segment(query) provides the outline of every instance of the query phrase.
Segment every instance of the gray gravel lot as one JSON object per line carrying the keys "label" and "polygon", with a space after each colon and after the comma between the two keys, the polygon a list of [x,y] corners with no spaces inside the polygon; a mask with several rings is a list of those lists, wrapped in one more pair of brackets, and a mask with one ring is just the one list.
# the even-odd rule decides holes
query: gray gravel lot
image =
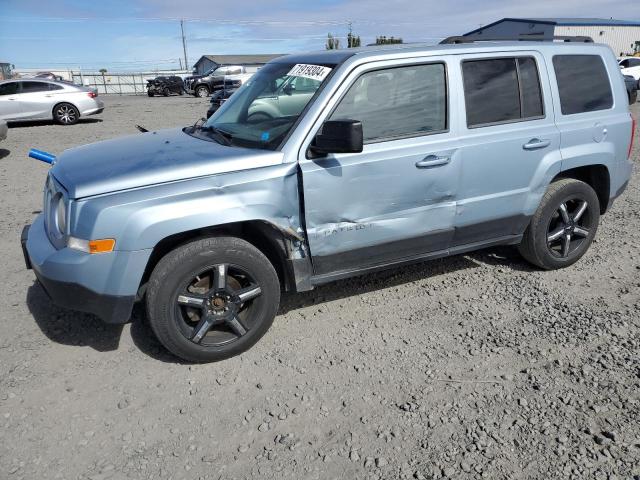
{"label": "gray gravel lot", "polygon": [[[602,220],[596,241],[581,262],[563,271],[543,272],[530,268],[512,248],[496,248],[339,282],[303,295],[286,298],[271,330],[253,349],[239,357],[212,365],[184,365],[163,350],[146,325],[138,320],[123,326],[106,325],[91,316],[53,307],[24,265],[18,239],[21,229],[41,207],[41,192],[48,166],[26,157],[31,146],[58,154],[69,147],[136,132],[134,123],[152,129],[190,124],[206,112],[207,100],[190,97],[105,97],[106,112],[70,127],[38,124],[10,128],[7,141],[0,143],[0,199],[3,211],[0,238],[4,270],[0,308],[0,479],[54,479],[407,478],[511,478],[640,479],[640,184],[636,175],[625,193]],[[634,156],[640,161],[637,141]]]}

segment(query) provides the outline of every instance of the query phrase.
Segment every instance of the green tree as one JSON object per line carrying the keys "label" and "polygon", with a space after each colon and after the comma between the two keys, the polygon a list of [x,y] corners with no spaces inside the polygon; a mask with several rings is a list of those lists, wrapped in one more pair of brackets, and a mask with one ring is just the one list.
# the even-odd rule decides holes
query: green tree
{"label": "green tree", "polygon": [[347,44],[348,48],[353,48],[360,47],[361,45],[361,41],[360,37],[355,35],[351,32],[349,32],[347,36]]}
{"label": "green tree", "polygon": [[107,69],[103,68],[102,67],[99,71],[103,76],[107,73]]}
{"label": "green tree", "polygon": [[330,33],[328,33],[328,36],[327,41],[325,47],[328,50],[340,49],[340,43],[339,39],[335,37]]}
{"label": "green tree", "polygon": [[394,36],[388,37],[387,37],[383,35],[381,36],[377,36],[376,39],[376,45],[398,44],[402,44],[403,42],[402,38],[395,38]]}

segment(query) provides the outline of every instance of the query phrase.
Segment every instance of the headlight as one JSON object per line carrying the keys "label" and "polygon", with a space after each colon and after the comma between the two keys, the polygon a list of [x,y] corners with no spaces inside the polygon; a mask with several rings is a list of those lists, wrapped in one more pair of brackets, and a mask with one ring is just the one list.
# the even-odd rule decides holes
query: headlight
{"label": "headlight", "polygon": [[63,197],[60,193],[56,199],[55,210],[55,218],[56,226],[60,234],[63,235],[66,233],[66,204]]}

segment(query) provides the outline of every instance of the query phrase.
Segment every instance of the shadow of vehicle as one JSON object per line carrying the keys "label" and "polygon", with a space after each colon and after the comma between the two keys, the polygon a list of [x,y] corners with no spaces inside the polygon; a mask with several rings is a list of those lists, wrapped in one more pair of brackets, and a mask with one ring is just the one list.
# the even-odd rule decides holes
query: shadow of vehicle
{"label": "shadow of vehicle", "polygon": [[0,159],[2,159],[6,157],[11,153],[10,151],[6,149],[0,148]]}
{"label": "shadow of vehicle", "polygon": [[122,331],[124,325],[116,325],[106,324],[94,315],[66,310],[58,307],[52,303],[38,282],[34,281],[27,291],[26,303],[38,326],[47,337],[57,343],[65,345],[82,346],[88,346],[98,351],[112,351],[118,348]]}
{"label": "shadow of vehicle", "polygon": [[[523,260],[514,247],[495,247],[464,255],[460,255],[403,266],[351,278],[320,286],[309,292],[283,295],[278,315],[282,315],[297,309],[332,301],[345,299],[360,294],[373,292],[461,270],[477,268],[482,265],[501,266],[514,270],[528,272],[537,270]],[[87,346],[101,352],[112,351],[118,349],[124,325],[106,324],[94,315],[66,310],[55,306],[38,283],[34,281],[27,293],[27,305],[38,326],[47,337],[57,343],[76,346]],[[191,364],[174,356],[165,349],[156,338],[146,319],[142,304],[136,304],[132,314],[130,332],[133,343],[144,353],[157,360],[168,363]]]}
{"label": "shadow of vehicle", "polygon": [[56,122],[52,120],[39,120],[16,122],[8,122],[8,129],[31,127],[37,126],[52,125],[64,127],[72,127],[75,125],[99,123],[103,122],[103,119],[97,118],[79,118],[76,124],[70,125],[61,125]]}

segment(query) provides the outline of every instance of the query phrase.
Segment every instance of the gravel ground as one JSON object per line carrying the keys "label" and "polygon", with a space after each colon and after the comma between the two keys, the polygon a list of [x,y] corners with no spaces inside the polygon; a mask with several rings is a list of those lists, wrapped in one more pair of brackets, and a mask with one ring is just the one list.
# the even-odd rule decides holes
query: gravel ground
{"label": "gravel ground", "polygon": [[145,323],[138,321],[122,326],[105,325],[90,315],[70,312],[51,306],[30,271],[25,270],[19,245],[20,230],[41,207],[41,192],[48,167],[27,157],[28,147],[38,147],[58,154],[69,147],[136,132],[135,123],[152,129],[190,124],[206,111],[207,100],[191,98],[106,97],[106,112],[72,127],[43,124],[13,127],[0,147],[0,179],[3,216],[0,233],[5,269],[0,305],[3,320],[0,324],[0,479],[69,479],[394,478],[511,478],[640,479],[640,184],[637,176],[601,223],[596,242],[580,263],[564,271],[544,272],[530,268],[512,248],[497,248],[339,282],[302,295],[285,298],[280,313],[268,334],[249,353],[217,364],[191,365],[180,363],[160,346]]}

